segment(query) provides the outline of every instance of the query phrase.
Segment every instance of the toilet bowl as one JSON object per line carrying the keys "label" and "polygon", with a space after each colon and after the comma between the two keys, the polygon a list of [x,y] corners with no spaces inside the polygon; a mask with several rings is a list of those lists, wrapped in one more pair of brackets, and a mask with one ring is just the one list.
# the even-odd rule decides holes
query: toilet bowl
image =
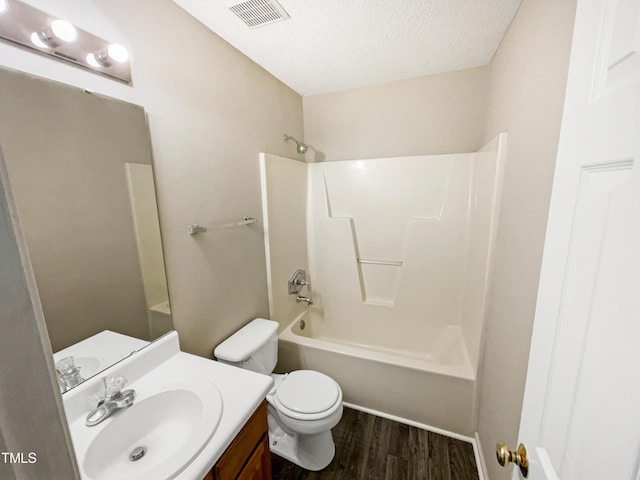
{"label": "toilet bowl", "polygon": [[277,322],[263,319],[255,319],[216,347],[214,354],[218,361],[266,375],[271,375],[275,384],[267,395],[270,451],[308,470],[317,471],[329,465],[335,454],[335,445],[330,431],[341,419],[343,410],[342,401],[342,392],[339,385],[330,377],[320,372],[309,370],[299,370],[286,374],[276,374],[272,373],[277,361]]}
{"label": "toilet bowl", "polygon": [[340,421],[343,411],[341,389],[333,379],[319,372],[307,370],[300,370],[283,375],[272,374],[274,386],[267,396],[269,407],[269,427],[270,447],[273,452],[309,470],[318,471],[329,465],[335,454],[335,446],[330,431]]}

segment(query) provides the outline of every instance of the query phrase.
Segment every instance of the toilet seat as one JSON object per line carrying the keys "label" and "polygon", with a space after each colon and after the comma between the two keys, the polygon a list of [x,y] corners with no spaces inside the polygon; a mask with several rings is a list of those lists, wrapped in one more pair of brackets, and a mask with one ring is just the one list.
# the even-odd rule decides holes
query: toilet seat
{"label": "toilet seat", "polygon": [[319,372],[308,370],[298,370],[287,375],[277,388],[273,396],[274,404],[279,412],[289,417],[301,420],[313,420],[327,417],[336,411],[342,404],[342,393],[338,384],[331,378]]}

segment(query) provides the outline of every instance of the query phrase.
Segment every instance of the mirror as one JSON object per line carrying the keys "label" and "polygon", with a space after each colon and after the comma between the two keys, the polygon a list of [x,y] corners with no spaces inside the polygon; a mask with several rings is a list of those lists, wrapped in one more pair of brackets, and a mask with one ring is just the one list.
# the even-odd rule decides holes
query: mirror
{"label": "mirror", "polygon": [[[0,144],[5,160],[20,223],[29,253],[59,374],[62,392],[106,368],[172,329],[172,325],[157,211],[150,142],[145,113],[142,107],[21,73],[0,69]],[[73,363],[62,359],[73,355]]]}

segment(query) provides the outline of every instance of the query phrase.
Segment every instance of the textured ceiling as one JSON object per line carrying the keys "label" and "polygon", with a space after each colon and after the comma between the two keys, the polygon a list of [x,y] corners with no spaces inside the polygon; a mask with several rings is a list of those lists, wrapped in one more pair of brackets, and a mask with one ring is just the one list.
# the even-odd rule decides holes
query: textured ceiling
{"label": "textured ceiling", "polygon": [[248,27],[227,8],[228,0],[172,0],[210,29],[300,94],[311,95],[488,65],[522,0],[279,0],[291,19],[252,29]]}

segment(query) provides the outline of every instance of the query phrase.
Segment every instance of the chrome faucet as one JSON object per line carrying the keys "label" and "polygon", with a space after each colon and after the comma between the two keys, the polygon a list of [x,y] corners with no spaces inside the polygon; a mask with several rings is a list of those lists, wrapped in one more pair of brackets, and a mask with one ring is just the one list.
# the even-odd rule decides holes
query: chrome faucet
{"label": "chrome faucet", "polygon": [[122,387],[126,381],[123,377],[110,377],[112,378],[103,377],[103,382],[105,386],[105,399],[99,402],[97,407],[88,414],[85,421],[86,426],[90,427],[97,425],[105,420],[115,413],[123,409],[130,407],[134,402],[136,394],[133,389],[121,391]]}
{"label": "chrome faucet", "polygon": [[288,281],[288,293],[291,295],[296,295],[296,303],[305,302],[310,306],[313,305],[313,301],[311,297],[308,297],[300,295],[301,290],[306,286],[310,289],[309,283],[306,276],[306,270],[298,269]]}
{"label": "chrome faucet", "polygon": [[306,302],[309,306],[313,305],[313,301],[312,298],[299,295],[296,298],[296,302],[298,303],[302,302]]}

